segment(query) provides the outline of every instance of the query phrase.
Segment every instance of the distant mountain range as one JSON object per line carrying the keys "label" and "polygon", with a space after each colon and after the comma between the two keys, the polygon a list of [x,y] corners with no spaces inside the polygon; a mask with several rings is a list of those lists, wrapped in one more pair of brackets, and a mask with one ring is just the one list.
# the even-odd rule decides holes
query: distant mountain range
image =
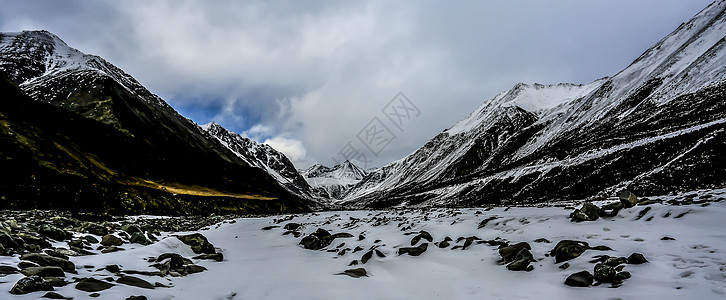
{"label": "distant mountain range", "polygon": [[716,1],[653,46],[620,73],[585,84],[519,84],[482,104],[478,109],[407,156],[375,170],[365,171],[348,161],[330,168],[319,164],[300,172],[283,153],[212,123],[200,126],[184,117],[126,73],[101,58],[81,53],[47,31],[0,33],[0,152],[0,209],[51,208],[126,213],[202,214],[223,212],[256,213],[298,212],[328,207],[375,208],[398,206],[449,206],[502,205],[600,197],[627,189],[641,195],[726,186],[726,160],[722,153],[726,143],[726,0]]}

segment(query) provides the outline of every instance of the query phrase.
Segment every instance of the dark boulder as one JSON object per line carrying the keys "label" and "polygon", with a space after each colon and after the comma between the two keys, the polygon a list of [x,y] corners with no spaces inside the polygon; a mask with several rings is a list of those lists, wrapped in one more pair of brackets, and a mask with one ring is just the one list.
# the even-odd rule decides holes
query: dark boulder
{"label": "dark boulder", "polygon": [[41,297],[41,298],[54,299],[72,299],[74,298],[66,297],[64,296],[55,292],[48,292]]}
{"label": "dark boulder", "polygon": [[53,225],[48,224],[44,224],[38,229],[38,233],[54,240],[61,241],[71,238],[72,236],[71,234]]}
{"label": "dark boulder", "polygon": [[568,240],[563,240],[558,242],[554,249],[550,251],[550,256],[555,256],[555,263],[559,263],[565,261],[573,259],[580,256],[583,253],[590,248],[588,243],[580,241]]}
{"label": "dark boulder", "polygon": [[530,263],[534,261],[533,255],[531,253],[528,248],[522,248],[515,256],[512,262],[506,266],[507,269],[513,271],[530,271],[534,269],[533,266],[529,265]]}
{"label": "dark boulder", "polygon": [[53,291],[53,287],[47,282],[39,276],[29,276],[21,279],[16,283],[10,291],[10,293],[16,295],[25,294],[38,291]]}
{"label": "dark boulder", "polygon": [[97,292],[105,290],[110,288],[115,285],[107,282],[92,278],[83,278],[76,284],[75,288],[82,291],[89,292]]}
{"label": "dark boulder", "polygon": [[152,244],[142,232],[134,232],[133,234],[132,232],[130,239],[128,240],[132,243],[135,243],[143,245],[147,245]]}
{"label": "dark boulder", "polygon": [[576,210],[570,214],[570,219],[574,222],[593,221],[597,220],[600,216],[600,208],[589,202],[585,202],[581,208]]}
{"label": "dark boulder", "polygon": [[569,286],[576,287],[588,287],[593,284],[593,275],[587,270],[572,274],[565,279],[565,284]]}
{"label": "dark boulder", "polygon": [[193,252],[197,254],[205,253],[206,254],[212,254],[216,253],[214,246],[208,241],[206,237],[199,233],[195,233],[181,236],[176,237],[185,244],[190,246]]}
{"label": "dark boulder", "polygon": [[608,265],[600,263],[601,264],[596,264],[594,268],[594,276],[593,276],[596,281],[604,283],[608,283],[613,282],[614,278],[615,280],[616,271],[614,268]]}
{"label": "dark boulder", "polygon": [[411,241],[411,246],[413,246],[417,244],[421,239],[427,240],[429,242],[433,242],[433,238],[430,233],[429,233],[426,231],[420,231],[418,235],[414,236]]}
{"label": "dark boulder", "polygon": [[47,255],[48,254],[33,253],[21,255],[21,260],[25,260],[30,261],[36,263],[41,266],[52,266],[61,267],[65,272],[76,273],[75,266],[71,261]]}
{"label": "dark boulder", "polygon": [[119,246],[123,244],[123,240],[113,235],[109,234],[103,236],[101,241],[101,245],[106,246]]}
{"label": "dark boulder", "polygon": [[117,283],[142,288],[149,289],[153,289],[156,287],[150,283],[142,279],[132,276],[122,276],[116,280]]}
{"label": "dark boulder", "polygon": [[648,262],[648,260],[642,254],[638,253],[632,253],[627,259],[627,263],[630,264],[642,264]]}
{"label": "dark boulder", "polygon": [[530,245],[526,242],[521,242],[512,245],[500,248],[498,251],[500,255],[505,262],[511,262],[516,259],[515,258],[518,253],[523,249],[531,250],[532,249]]}
{"label": "dark boulder", "polygon": [[629,191],[625,190],[625,191],[620,192],[618,196],[621,202],[625,208],[629,208],[634,206],[638,203],[638,199],[636,195]]}

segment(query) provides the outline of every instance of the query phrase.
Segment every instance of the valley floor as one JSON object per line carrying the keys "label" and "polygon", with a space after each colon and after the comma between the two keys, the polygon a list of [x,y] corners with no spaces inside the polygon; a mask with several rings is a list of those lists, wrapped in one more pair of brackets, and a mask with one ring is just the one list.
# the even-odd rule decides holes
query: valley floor
{"label": "valley floor", "polygon": [[[684,299],[723,299],[726,295],[726,214],[726,190],[712,190],[674,196],[649,197],[663,202],[621,210],[615,217],[580,223],[570,222],[569,215],[576,204],[533,207],[328,212],[311,214],[229,220],[200,231],[225,256],[223,261],[192,259],[195,264],[205,267],[206,271],[181,277],[133,275],[149,282],[169,286],[147,289],[121,284],[99,292],[99,299],[124,299],[132,295],[143,295],[150,299]],[[65,280],[71,282],[77,277],[116,281],[120,275],[100,268],[116,263],[123,270],[156,271],[146,259],[170,252],[189,258],[197,255],[171,233],[162,232],[160,241],[150,245],[123,244],[124,251],[102,254],[70,257],[79,274],[66,274]],[[587,287],[571,287],[563,284],[569,275],[585,270],[592,271],[598,256],[627,257],[633,253],[643,253],[648,263],[622,265],[632,276],[615,289],[608,283]],[[502,262],[496,244],[504,240],[510,243],[527,242],[535,259],[532,271],[509,271]],[[571,266],[565,270],[548,254],[561,239],[587,242],[591,247],[605,245],[613,251],[586,250],[582,255],[566,262]],[[333,234],[348,233],[353,236],[341,235],[321,250],[309,250],[298,244],[302,239],[320,228]],[[10,274],[0,278],[0,299],[37,299],[46,292],[12,295],[8,293],[23,274]],[[432,243],[422,237],[415,245],[430,244],[420,256],[398,255],[399,249],[412,246],[410,241],[423,230],[431,234]],[[55,289],[56,293],[76,299],[89,299],[90,293],[75,289],[76,282]],[[17,256],[0,256],[0,266],[16,266],[21,260]],[[363,267],[367,275],[357,278],[340,273]],[[378,249],[385,257],[375,254],[363,265],[361,258],[371,249]],[[453,239],[447,247],[439,248],[446,237]],[[57,242],[54,247],[67,247],[65,243]],[[362,275],[358,271],[348,271],[352,275]]]}

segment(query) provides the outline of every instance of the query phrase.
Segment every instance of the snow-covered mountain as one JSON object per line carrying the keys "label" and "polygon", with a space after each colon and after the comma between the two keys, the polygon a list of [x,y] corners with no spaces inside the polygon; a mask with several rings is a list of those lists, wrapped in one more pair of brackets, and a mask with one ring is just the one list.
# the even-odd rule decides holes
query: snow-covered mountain
{"label": "snow-covered mountain", "polygon": [[347,193],[350,188],[362,180],[368,173],[350,161],[346,161],[331,168],[320,164],[316,164],[310,167],[306,170],[302,171],[302,175],[309,184],[313,187],[316,194],[324,198],[341,199]]}
{"label": "snow-covered mountain", "polygon": [[[86,201],[125,211],[155,210],[176,213],[195,211],[214,212],[229,209],[240,212],[294,210],[309,210],[309,201],[281,187],[270,174],[247,163],[190,120],[180,115],[162,99],[150,92],[131,76],[98,56],[87,55],[69,46],[55,35],[46,31],[25,31],[17,33],[0,33],[0,69],[5,97],[0,115],[13,125],[1,132],[5,147],[0,150],[0,157],[6,157],[3,173],[13,178],[1,192],[19,199],[30,198],[47,207],[70,207],[66,200],[78,203]],[[26,110],[31,108],[37,109],[36,115]],[[30,173],[27,177],[12,175]]]}
{"label": "snow-covered mountain", "polygon": [[276,150],[268,145],[259,143],[229,130],[214,122],[199,126],[236,154],[237,156],[250,165],[264,170],[275,178],[278,182],[289,190],[302,196],[310,197],[310,187],[304,178],[300,174],[289,159],[283,153]]}
{"label": "snow-covered mountain", "polygon": [[710,5],[688,22],[683,24],[643,54],[628,67],[613,77],[600,79],[587,85],[560,84],[556,85],[520,84],[488,101],[467,117],[435,137],[417,151],[374,172],[352,188],[345,198],[346,203],[355,206],[383,207],[401,204],[446,205],[490,203],[532,202],[563,198],[572,199],[609,194],[624,187],[644,194],[726,185],[726,177],[722,171],[726,165],[720,149],[725,149],[726,94],[726,1],[720,0]]}

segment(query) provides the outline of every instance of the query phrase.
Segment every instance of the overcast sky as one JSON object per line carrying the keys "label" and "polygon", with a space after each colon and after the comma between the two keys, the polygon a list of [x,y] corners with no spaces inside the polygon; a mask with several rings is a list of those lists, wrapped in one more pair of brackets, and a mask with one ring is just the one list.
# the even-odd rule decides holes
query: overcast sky
{"label": "overcast sky", "polygon": [[[0,0],[0,32],[43,29],[53,32],[71,46],[86,53],[99,55],[126,71],[184,115],[202,125],[212,121],[283,151],[301,169],[318,162],[329,166],[358,152],[370,168],[404,157],[490,99],[519,82],[551,84],[562,82],[585,83],[619,72],[644,51],[709,4],[711,0],[630,0],[426,1],[64,1]],[[372,125],[389,128],[388,141],[378,140],[369,150],[360,139]],[[387,103],[403,92],[394,102],[409,108],[407,117],[387,119]]]}

